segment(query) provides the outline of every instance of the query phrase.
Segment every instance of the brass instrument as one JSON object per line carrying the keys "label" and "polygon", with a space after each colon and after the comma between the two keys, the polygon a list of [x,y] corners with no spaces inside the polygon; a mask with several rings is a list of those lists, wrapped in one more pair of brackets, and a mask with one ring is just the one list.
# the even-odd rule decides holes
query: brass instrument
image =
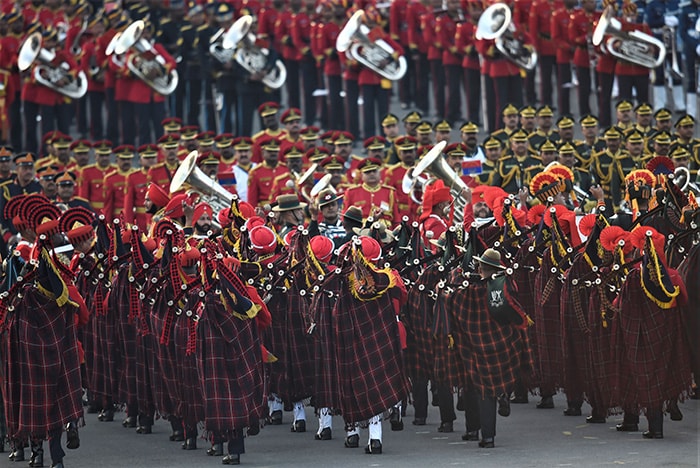
{"label": "brass instrument", "polygon": [[[126,61],[126,67],[136,76],[161,95],[169,95],[177,88],[179,77],[176,70],[166,71],[166,62],[163,56],[154,49],[151,43],[142,37],[145,27],[144,21],[139,20],[134,22],[125,29],[116,41],[113,52],[118,55],[122,55],[132,48],[136,52],[127,56]],[[155,70],[155,78],[150,77]]]}
{"label": "brass instrument", "polygon": [[463,215],[467,200],[464,195],[465,192],[469,192],[470,190],[466,183],[461,179],[460,175],[451,168],[443,156],[443,151],[447,144],[447,141],[442,141],[437,144],[421,158],[413,169],[412,174],[413,177],[419,177],[425,172],[444,182],[446,186],[450,188],[450,192],[454,198],[454,204],[453,217],[455,224],[461,224],[463,220]]}
{"label": "brass instrument", "polygon": [[619,20],[614,17],[615,10],[611,5],[604,10],[592,35],[592,44],[600,47],[606,34],[610,36],[605,43],[605,50],[611,55],[620,59],[651,69],[655,68],[662,64],[666,56],[666,48],[663,42],[648,34],[638,31],[624,32]]}
{"label": "brass instrument", "polygon": [[233,60],[235,50],[231,49],[224,49],[222,45],[223,41],[223,37],[227,30],[220,28],[210,39],[210,43],[209,52],[212,57],[222,64],[226,64]]}
{"label": "brass instrument", "polygon": [[76,35],[71,46],[70,50],[72,55],[76,56],[76,57],[80,55],[82,51],[82,47],[80,45],[80,41],[83,35],[87,29],[88,23],[88,19],[89,18],[85,17],[82,22],[80,31]]}
{"label": "brass instrument", "polygon": [[700,196],[700,187],[695,183],[690,179],[692,179],[690,171],[687,167],[679,166],[674,171],[673,182],[685,193],[692,191],[696,196]]}
{"label": "brass instrument", "polygon": [[199,154],[196,150],[191,152],[182,162],[173,176],[170,186],[170,192],[171,194],[180,190],[187,184],[200,195],[203,200],[211,206],[215,214],[224,209],[230,208],[235,196],[230,192],[224,188],[214,179],[206,175],[196,164]]}
{"label": "brass instrument", "polygon": [[423,190],[429,179],[428,177],[418,175],[414,175],[414,168],[412,167],[407,170],[402,180],[402,189],[403,193],[408,194],[413,202],[420,205],[422,202],[422,196]]}
{"label": "brass instrument", "polygon": [[681,70],[678,62],[676,42],[676,28],[671,27],[667,26],[663,26],[662,31],[663,42],[669,46],[666,46],[670,49],[671,57],[671,67],[670,71],[672,78],[678,80],[682,80],[684,76]]}
{"label": "brass instrument", "polygon": [[336,192],[335,188],[331,184],[332,174],[326,174],[313,186],[309,193],[310,198],[313,200],[319,193],[327,188],[331,189],[335,194]]}
{"label": "brass instrument", "polygon": [[[21,72],[25,71],[38,61],[33,72],[34,78],[37,82],[65,96],[75,99],[79,99],[84,96],[87,91],[88,85],[86,74],[82,71],[78,71],[74,78],[70,73],[70,68],[67,62],[63,62],[58,65],[52,64],[56,58],[55,52],[47,50],[42,47],[42,37],[40,32],[36,32],[27,37],[21,47],[18,54],[18,67]],[[68,83],[64,85],[57,84],[65,79]]]}
{"label": "brass instrument", "polygon": [[249,15],[244,15],[233,23],[229,29],[223,34],[221,46],[224,50],[231,50],[237,63],[252,74],[265,73],[262,81],[266,86],[272,89],[279,89],[286,82],[287,70],[281,60],[276,60],[271,65],[269,62],[270,50],[255,45],[256,39],[254,34],[249,31],[253,22],[253,17]]}
{"label": "brass instrument", "polygon": [[496,49],[503,54],[506,58],[522,68],[530,71],[534,69],[537,63],[538,57],[537,52],[532,48],[525,47],[521,41],[515,38],[516,28],[512,20],[512,14],[510,8],[505,4],[497,3],[488,7],[481,15],[477,24],[476,39],[494,40]]}
{"label": "brass instrument", "polygon": [[374,42],[368,37],[370,30],[362,21],[364,10],[358,10],[352,16],[337,36],[336,43],[336,51],[345,53],[347,57],[371,69],[385,78],[392,81],[400,80],[405,74],[407,70],[407,63],[404,56],[399,56],[396,60],[392,57],[396,50],[388,43],[381,39]]}

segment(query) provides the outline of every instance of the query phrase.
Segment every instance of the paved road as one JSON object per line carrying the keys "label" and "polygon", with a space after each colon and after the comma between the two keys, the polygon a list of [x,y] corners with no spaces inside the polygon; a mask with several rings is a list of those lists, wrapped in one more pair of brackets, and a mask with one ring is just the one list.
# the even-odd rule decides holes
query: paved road
{"label": "paved road", "polygon": [[[614,427],[622,417],[611,417],[606,424],[585,424],[585,414],[589,409],[585,404],[583,417],[566,417],[562,415],[566,400],[560,395],[555,398],[556,409],[539,411],[535,406],[537,399],[533,397],[528,405],[512,405],[512,415],[507,418],[498,417],[495,449],[480,449],[475,442],[463,442],[464,418],[461,414],[455,422],[455,433],[438,434],[439,416],[436,408],[431,407],[427,425],[422,427],[411,426],[413,409],[409,406],[404,432],[391,432],[388,421],[384,423],[384,454],[372,456],[366,455],[362,447],[367,441],[367,430],[361,432],[361,448],[349,449],[343,447],[343,425],[340,418],[334,418],[332,441],[315,441],[313,437],[316,427],[311,411],[307,412],[309,432],[301,434],[290,433],[291,413],[285,413],[283,426],[266,426],[258,436],[246,438],[247,453],[242,456],[242,465],[252,467],[439,467],[462,466],[497,467],[576,467],[629,465],[637,467],[700,467],[700,449],[698,439],[698,400],[691,400],[680,406],[685,418],[679,422],[665,421],[665,440],[646,440],[638,433],[618,433]],[[168,441],[170,425],[162,421],[157,422],[152,435],[137,435],[134,429],[123,429],[120,422],[124,414],[117,414],[114,423],[98,422],[95,414],[86,416],[86,425],[81,431],[81,448],[67,453],[66,467],[207,467],[222,466],[219,457],[208,457],[205,452],[209,445],[205,440],[198,440],[199,450],[183,451],[178,443]],[[0,467],[25,467],[27,462],[11,463],[2,455]],[[644,420],[640,428],[645,431],[647,424]]]}

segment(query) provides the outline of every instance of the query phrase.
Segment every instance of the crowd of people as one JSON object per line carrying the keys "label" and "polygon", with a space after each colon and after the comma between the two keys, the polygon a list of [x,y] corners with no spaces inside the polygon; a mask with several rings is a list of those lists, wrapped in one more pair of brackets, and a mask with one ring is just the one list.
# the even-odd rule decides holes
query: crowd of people
{"label": "crowd of people", "polygon": [[[407,405],[413,405],[413,425],[425,425],[430,391],[440,410],[440,432],[454,432],[455,409],[465,412],[465,439],[487,449],[495,446],[496,418],[538,394],[538,409],[554,408],[553,394],[566,393],[565,416],[580,417],[584,401],[592,407],[587,423],[605,423],[607,416],[625,413],[618,431],[638,431],[640,413],[649,419],[645,438],[662,439],[665,413],[674,421],[683,417],[677,402],[696,396],[698,307],[700,156],[692,104],[665,106],[655,91],[651,106],[641,78],[624,81],[624,62],[616,61],[609,77],[602,68],[590,79],[587,41],[570,47],[582,97],[588,98],[587,76],[601,92],[616,76],[622,99],[595,115],[581,103],[578,119],[569,114],[559,85],[556,117],[552,88],[543,81],[539,104],[521,95],[533,78],[495,51],[493,41],[472,39],[481,3],[434,5],[396,0],[389,5],[348,5],[340,1],[262,5],[217,3],[190,6],[171,0],[166,10],[136,1],[119,5],[53,1],[3,4],[1,63],[6,63],[0,172],[0,227],[3,268],[0,291],[0,347],[3,408],[0,437],[10,444],[10,460],[23,461],[29,447],[30,466],[44,465],[43,441],[48,440],[52,467],[63,467],[62,435],[68,449],[78,449],[85,410],[106,423],[123,407],[123,426],[148,435],[157,416],[171,422],[170,438],[193,450],[201,437],[211,444],[206,454],[222,457],[222,464],[239,464],[245,438],[291,414],[291,431],[307,432],[306,407],[312,405],[318,418],[314,439],[332,440],[332,417],[344,419],[346,448],[360,447],[360,428],[369,428],[365,453],[382,453],[382,420],[389,419],[391,430],[403,430]],[[381,39],[413,64],[397,87],[405,115],[388,113],[391,84],[370,68],[349,62],[335,50],[335,38],[352,12],[360,7],[372,40]],[[229,57],[225,64],[210,55],[211,38],[246,13],[255,17],[256,44],[285,65],[288,106],[280,106],[280,93]],[[520,34],[530,35],[540,56],[540,76],[567,79],[557,48],[548,61],[544,43],[565,44],[554,32],[560,6],[542,1],[526,8],[516,1],[512,10]],[[22,78],[16,68],[21,44],[37,30],[42,39],[30,48],[49,51],[70,69],[51,85],[37,78],[52,75],[35,60]],[[147,52],[130,48],[117,61],[104,50],[137,19],[143,19]],[[592,29],[599,15],[587,1],[570,18],[571,40],[586,37],[575,28]],[[57,90],[78,80],[81,68],[89,82],[87,97],[71,101]],[[147,80],[176,72],[181,80],[172,95],[158,94]],[[145,78],[132,75],[127,64],[159,56],[161,69]],[[485,78],[486,123],[470,93]],[[654,0],[643,17],[659,14],[668,29],[675,27]],[[438,119],[429,120],[428,87],[432,82]],[[462,119],[459,93],[466,82],[468,119]],[[622,23],[630,29],[632,4],[624,3]],[[695,2],[679,17],[686,26]],[[320,30],[329,44],[309,39]],[[636,93],[622,94],[627,83],[635,83]],[[552,35],[540,23],[552,17]],[[255,118],[263,129],[251,136]],[[363,118],[354,106],[362,96]]]}

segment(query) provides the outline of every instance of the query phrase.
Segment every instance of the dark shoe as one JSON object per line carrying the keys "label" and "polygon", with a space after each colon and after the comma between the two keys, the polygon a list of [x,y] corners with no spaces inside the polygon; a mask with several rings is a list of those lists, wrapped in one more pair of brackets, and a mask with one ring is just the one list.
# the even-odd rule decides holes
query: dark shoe
{"label": "dark shoe", "polygon": [[548,397],[544,397],[537,403],[536,407],[539,409],[553,409],[554,407],[553,398],[550,396],[546,396]]}
{"label": "dark shoe", "polygon": [[149,426],[141,426],[141,425],[137,427],[136,432],[136,433],[141,434],[151,434],[152,432],[152,426],[148,425]]}
{"label": "dark shoe", "polygon": [[30,467],[43,467],[43,449],[39,449],[37,450],[32,452],[29,464]]}
{"label": "dark shoe", "polygon": [[456,405],[456,409],[459,411],[465,411],[466,407],[465,402],[464,393],[463,389],[460,389],[458,396]]}
{"label": "dark shoe", "polygon": [[582,414],[581,408],[570,407],[563,411],[564,416],[581,416]]}
{"label": "dark shoe", "polygon": [[314,437],[316,441],[317,440],[331,440],[332,438],[332,431],[330,427],[325,427],[320,433],[316,433]]}
{"label": "dark shoe", "polygon": [[436,390],[434,390],[431,388],[432,399],[431,400],[431,406],[436,407],[438,407],[439,406],[438,395]]}
{"label": "dark shoe", "polygon": [[382,444],[379,440],[375,439],[371,439],[369,444],[368,445],[365,449],[365,453],[368,454],[381,454],[382,452]]}
{"label": "dark shoe", "polygon": [[490,439],[483,439],[478,443],[479,447],[484,448],[494,448],[495,446],[494,439],[492,438],[488,438]]}
{"label": "dark shoe", "polygon": [[114,419],[114,411],[115,410],[112,409],[108,410],[103,410],[102,416],[104,417],[99,421],[108,422],[112,422]]}
{"label": "dark shoe", "polygon": [[622,432],[638,432],[638,424],[630,423],[622,423],[616,425],[616,430]]}
{"label": "dark shoe", "polygon": [[391,412],[390,416],[391,430],[394,431],[402,431],[404,428],[404,424],[401,418],[400,411],[395,408],[391,408],[390,412]]}
{"label": "dark shoe", "polygon": [[274,425],[281,425],[282,421],[283,415],[281,410],[276,410],[270,415],[269,419],[271,424]]}
{"label": "dark shoe", "polygon": [[251,436],[255,436],[259,434],[260,432],[260,423],[257,419],[251,422],[251,426],[249,426],[247,431],[247,435]]}
{"label": "dark shoe", "polygon": [[122,426],[126,428],[133,428],[137,427],[137,418],[134,416],[127,416],[122,422]]}
{"label": "dark shoe", "polygon": [[306,421],[304,420],[296,420],[291,427],[291,432],[301,433],[306,432]]}
{"label": "dark shoe", "polygon": [[22,449],[17,449],[10,454],[9,459],[12,461],[18,462],[26,460],[25,459],[25,455],[23,447]]}
{"label": "dark shoe", "polygon": [[74,423],[68,423],[66,427],[66,431],[67,439],[66,447],[71,450],[76,449],[80,447],[80,441],[78,429],[77,425]]}
{"label": "dark shoe", "polygon": [[64,468],[64,465],[61,460],[61,462],[58,462],[51,465],[51,468]]}
{"label": "dark shoe", "polygon": [[507,395],[503,394],[498,399],[498,414],[504,417],[508,417],[511,412],[510,405],[510,401]]}
{"label": "dark shoe", "polygon": [[173,431],[171,435],[169,436],[169,440],[174,442],[178,441],[183,442],[181,441],[185,441],[185,436],[183,431],[177,430]]}
{"label": "dark shoe", "polygon": [[94,403],[89,403],[86,411],[89,414],[95,414],[100,412],[100,406]]}
{"label": "dark shoe", "polygon": [[528,404],[529,400],[527,395],[513,395],[515,396],[511,397],[510,402],[513,404]]}
{"label": "dark shoe", "polygon": [[426,425],[426,418],[415,418],[412,422],[412,424],[418,426],[422,426]]}
{"label": "dark shoe", "polygon": [[674,403],[670,404],[668,409],[669,411],[670,419],[674,421],[680,421],[683,419],[683,415],[679,408],[677,404],[677,402],[672,402]]}
{"label": "dark shoe", "polygon": [[196,442],[196,438],[192,437],[191,438],[187,438],[183,444],[182,445],[182,449],[185,450],[196,450],[197,448]]}
{"label": "dark shoe", "polygon": [[343,445],[347,448],[355,448],[359,447],[359,435],[355,434],[347,437]]}
{"label": "dark shoe", "polygon": [[437,431],[443,433],[452,433],[453,431],[453,422],[442,422],[438,428]]}
{"label": "dark shoe", "polygon": [[469,431],[462,435],[462,440],[465,441],[478,441],[479,439],[479,432],[478,430],[476,431]]}
{"label": "dark shoe", "polygon": [[646,432],[643,432],[642,436],[647,439],[663,439],[664,437],[662,432],[648,431],[644,431]]}
{"label": "dark shoe", "polygon": [[211,446],[205,453],[209,456],[222,456],[223,454],[223,443],[216,443]]}
{"label": "dark shoe", "polygon": [[606,418],[604,417],[599,417],[591,415],[591,416],[586,417],[586,423],[599,424],[601,424],[606,422]]}
{"label": "dark shoe", "polygon": [[238,454],[229,454],[225,456],[224,456],[222,460],[222,464],[227,465],[240,465],[240,455]]}

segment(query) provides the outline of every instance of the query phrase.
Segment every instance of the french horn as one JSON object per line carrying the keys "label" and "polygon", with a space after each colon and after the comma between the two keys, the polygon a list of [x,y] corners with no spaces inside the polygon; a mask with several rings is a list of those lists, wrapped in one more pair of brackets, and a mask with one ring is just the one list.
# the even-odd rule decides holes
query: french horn
{"label": "french horn", "polygon": [[512,20],[512,14],[510,8],[505,4],[501,3],[497,3],[490,6],[484,11],[479,18],[475,35],[477,40],[494,40],[496,49],[508,59],[520,67],[527,70],[533,70],[537,64],[538,56],[536,51],[532,48],[527,47],[519,40],[515,38],[516,28]]}
{"label": "french horn", "polygon": [[[136,76],[161,95],[168,95],[175,91],[179,81],[179,77],[176,70],[167,71],[164,57],[154,49],[151,43],[142,37],[145,27],[144,21],[138,20],[128,26],[120,35],[115,43],[113,53],[121,55],[132,49],[135,53],[128,55],[126,59],[126,67]],[[155,70],[155,78],[150,77]]]}
{"label": "french horn", "polygon": [[281,60],[276,60],[270,64],[270,51],[255,44],[257,38],[250,31],[253,21],[253,17],[249,15],[244,15],[234,22],[228,30],[222,35],[221,47],[224,51],[233,50],[233,58],[240,65],[252,74],[265,73],[262,82],[271,89],[279,89],[286,82],[287,70]]}
{"label": "french horn", "polygon": [[667,50],[663,42],[648,34],[638,31],[622,32],[622,26],[619,20],[614,17],[615,12],[613,6],[608,6],[604,10],[592,35],[592,42],[595,47],[602,45],[605,35],[611,36],[605,42],[605,48],[608,53],[617,58],[648,68],[656,68],[664,62]]}
{"label": "french horn", "polygon": [[407,63],[404,56],[399,56],[396,60],[392,57],[396,50],[385,41],[381,39],[373,42],[368,36],[370,32],[369,28],[361,22],[365,10],[358,10],[352,16],[337,36],[336,43],[336,51],[347,54],[346,56],[371,69],[385,78],[392,81],[400,80],[405,74],[407,70]]}
{"label": "french horn", "polygon": [[[88,86],[87,78],[84,72],[80,70],[73,76],[69,65],[65,62],[55,65],[56,54],[42,47],[43,43],[41,33],[35,32],[26,38],[19,51],[17,64],[21,72],[28,70],[36,62],[33,73],[35,81],[69,98],[80,99],[86,94]],[[64,85],[58,85],[63,80],[68,82]]]}

